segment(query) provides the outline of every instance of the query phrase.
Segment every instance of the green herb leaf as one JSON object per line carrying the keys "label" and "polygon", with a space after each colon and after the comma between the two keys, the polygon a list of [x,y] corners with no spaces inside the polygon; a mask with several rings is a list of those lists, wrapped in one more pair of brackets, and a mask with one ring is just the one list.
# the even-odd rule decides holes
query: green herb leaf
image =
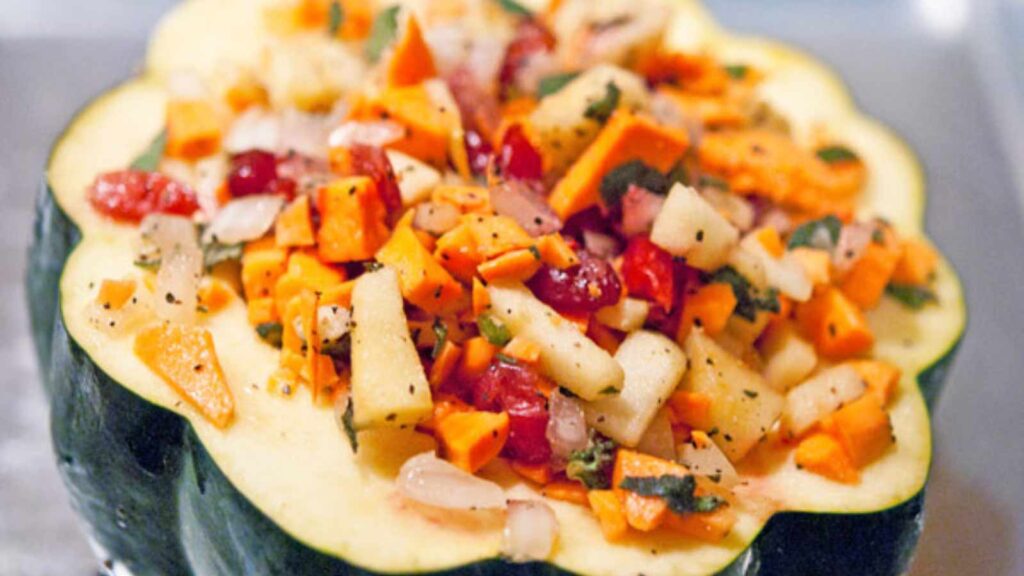
{"label": "green herb leaf", "polygon": [[604,96],[599,100],[590,103],[584,112],[584,116],[601,124],[606,123],[618,106],[621,98],[621,91],[613,81],[606,84],[606,91]]}
{"label": "green herb leaf", "polygon": [[204,267],[209,270],[221,263],[232,260],[240,260],[243,253],[243,244],[223,244],[216,242],[212,242],[202,247],[204,259]]}
{"label": "green herb leaf", "polygon": [[262,323],[256,326],[256,332],[264,341],[273,346],[279,348],[282,346],[283,332],[283,327],[280,323],[274,322],[270,322],[266,323]]}
{"label": "green herb leaf", "polygon": [[780,306],[777,293],[773,288],[762,293],[743,276],[731,266],[727,266],[706,277],[707,283],[724,283],[731,287],[737,301],[734,314],[751,322],[755,320],[758,311],[779,312]]}
{"label": "green herb leaf", "polygon": [[938,301],[937,297],[934,292],[930,288],[923,286],[906,285],[896,284],[889,284],[886,288],[886,293],[908,308],[915,310],[921,309],[929,303],[934,303]]}
{"label": "green herb leaf", "polygon": [[137,267],[149,271],[158,271],[161,265],[161,258],[149,258],[141,256],[134,260],[133,264]]}
{"label": "green herb leaf", "polygon": [[396,5],[381,11],[377,16],[374,21],[365,46],[366,54],[367,58],[373,63],[379,61],[385,50],[397,37],[398,29],[398,17],[401,7]]}
{"label": "green herb leaf", "polygon": [[698,182],[698,187],[703,188],[713,188],[725,191],[729,191],[730,189],[729,183],[725,180],[709,175],[701,175]]}
{"label": "green herb leaf", "polygon": [[511,365],[515,365],[519,362],[514,358],[503,353],[495,353],[495,359],[504,364]]}
{"label": "green herb leaf", "polygon": [[571,398],[579,398],[577,394],[567,388],[563,386],[558,387],[560,393],[564,396]]}
{"label": "green herb leaf", "polygon": [[345,433],[353,452],[354,453],[358,452],[358,440],[357,431],[354,424],[354,407],[351,398],[349,399],[342,417],[342,423]]}
{"label": "green herb leaf", "polygon": [[729,75],[732,79],[741,80],[746,77],[746,76],[749,71],[749,67],[746,65],[729,65],[724,67],[725,72]]}
{"label": "green herb leaf", "polygon": [[532,17],[533,15],[531,11],[515,0],[497,0],[498,4],[503,10],[512,15],[526,17]]}
{"label": "green herb leaf", "polygon": [[435,336],[435,342],[431,352],[431,358],[436,359],[441,352],[448,338],[448,327],[439,318],[435,318],[432,327],[433,332]]}
{"label": "green herb leaf", "polygon": [[568,72],[566,73],[556,74],[544,77],[539,81],[537,95],[538,99],[544,98],[560,91],[573,80],[579,76],[580,72]]}
{"label": "green herb leaf", "polygon": [[[823,218],[805,223],[794,231],[787,244],[787,248],[791,249],[803,246],[830,250],[837,245],[842,227],[842,222],[832,214]],[[830,244],[825,246],[823,233],[827,235]]]}
{"label": "green herb leaf", "polygon": [[620,165],[605,175],[600,183],[600,193],[607,207],[611,207],[619,204],[631,185],[639,186],[656,194],[663,195],[667,193],[671,184],[666,176],[654,168],[640,160],[633,160]]}
{"label": "green herb leaf", "polygon": [[325,355],[338,360],[348,360],[351,356],[351,333],[347,333],[335,340],[321,343],[320,354]]}
{"label": "green herb leaf", "polygon": [[509,342],[512,338],[511,334],[506,326],[497,322],[490,314],[482,314],[477,319],[477,323],[480,333],[492,344],[498,346],[503,346]]}
{"label": "green herb leaf", "polygon": [[336,37],[345,21],[345,16],[344,8],[340,0],[335,0],[330,3],[328,25],[328,32],[331,37]]}
{"label": "green herb leaf", "polygon": [[602,395],[616,395],[622,391],[612,386],[609,386],[598,392]]}
{"label": "green herb leaf", "polygon": [[689,173],[684,162],[683,161],[679,161],[672,167],[666,175],[669,185],[669,189],[678,183],[685,185],[688,185],[690,181]]}
{"label": "green herb leaf", "polygon": [[589,489],[608,489],[611,485],[611,474],[614,463],[616,446],[614,442],[599,435],[592,431],[586,449],[574,451],[570,454],[566,467],[566,474],[568,478],[579,481]]}
{"label": "green herb leaf", "polygon": [[364,271],[370,273],[375,272],[381,270],[385,265],[381,263],[376,261],[368,261],[363,263]]}
{"label": "green herb leaf", "polygon": [[845,147],[836,145],[818,149],[816,152],[817,157],[827,163],[832,164],[848,162],[856,162],[860,160],[858,155],[851,150]]}
{"label": "green herb leaf", "polygon": [[692,475],[680,476],[666,475],[655,477],[628,477],[623,479],[619,487],[643,496],[656,497],[664,499],[669,508],[677,514],[700,513],[711,512],[726,504],[724,500],[714,495],[700,496],[695,496],[696,480]]}
{"label": "green herb leaf", "polygon": [[149,172],[156,171],[163,156],[165,151],[167,136],[166,130],[164,130],[153,140],[147,149],[130,164],[130,169]]}

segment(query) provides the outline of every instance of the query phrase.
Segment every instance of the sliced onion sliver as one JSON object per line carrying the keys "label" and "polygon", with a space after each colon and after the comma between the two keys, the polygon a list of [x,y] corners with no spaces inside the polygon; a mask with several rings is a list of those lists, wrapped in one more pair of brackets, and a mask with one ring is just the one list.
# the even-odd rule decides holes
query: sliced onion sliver
{"label": "sliced onion sliver", "polygon": [[557,390],[551,394],[549,405],[550,416],[547,427],[546,434],[554,455],[567,459],[574,451],[586,449],[588,442],[587,429],[584,411],[580,403]]}
{"label": "sliced onion sliver", "polygon": [[437,457],[434,453],[428,452],[410,458],[402,467],[396,480],[398,491],[405,497],[416,502],[445,509],[465,510],[502,509],[506,508],[506,499],[504,491],[497,484],[472,475]]}
{"label": "sliced onion sliver", "polygon": [[504,553],[512,562],[524,562],[545,560],[551,555],[559,530],[558,520],[550,506],[543,502],[532,500],[513,500],[508,503],[508,512],[504,534]]}
{"label": "sliced onion sliver", "polygon": [[155,286],[154,311],[160,319],[191,325],[195,320],[198,301],[197,295],[199,282],[203,272],[203,256],[197,242],[195,225],[190,219],[179,216],[153,214],[144,219],[140,226],[143,239],[154,245],[159,251],[160,265]]}
{"label": "sliced onion sliver", "polygon": [[619,244],[613,237],[605,234],[588,230],[584,230],[582,234],[584,245],[587,251],[601,258],[611,258],[615,256],[619,253]]}
{"label": "sliced onion sliver", "polygon": [[522,182],[514,181],[507,181],[490,188],[490,197],[491,203],[496,213],[513,219],[528,233],[532,236],[538,236],[555,232],[562,228],[562,222],[541,195],[535,192]]}
{"label": "sliced onion sliver", "polygon": [[271,195],[255,195],[231,201],[221,209],[204,233],[203,238],[204,243],[234,244],[258,239],[265,235],[275,223],[276,219],[284,204],[284,200],[281,196]]}
{"label": "sliced onion sliver", "polygon": [[386,120],[379,121],[349,121],[342,124],[331,132],[329,138],[329,147],[338,147],[349,148],[355,145],[361,145],[382,148],[401,139],[405,133],[402,126],[394,122]]}
{"label": "sliced onion sliver", "polygon": [[234,154],[256,149],[273,151],[278,149],[281,137],[281,117],[254,106],[242,114],[234,121],[224,140],[224,149],[229,153]]}

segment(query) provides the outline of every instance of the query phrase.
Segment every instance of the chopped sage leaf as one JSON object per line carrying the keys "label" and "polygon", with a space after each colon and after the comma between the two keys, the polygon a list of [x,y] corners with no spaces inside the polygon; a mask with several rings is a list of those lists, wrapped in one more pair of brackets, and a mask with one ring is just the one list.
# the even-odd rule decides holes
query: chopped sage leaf
{"label": "chopped sage leaf", "polygon": [[855,162],[859,161],[859,157],[851,150],[845,147],[836,145],[838,146],[830,146],[818,149],[816,152],[817,157],[823,161],[829,164],[848,162]]}
{"label": "chopped sage leaf", "polygon": [[340,0],[333,0],[330,5],[328,23],[328,32],[331,37],[336,37],[345,21],[345,16],[344,8]]}
{"label": "chopped sage leaf", "polygon": [[584,116],[601,124],[606,123],[618,106],[621,98],[621,91],[614,82],[607,82],[604,96],[600,99],[589,104],[584,113]]}
{"label": "chopped sage leaf", "polygon": [[222,244],[217,242],[213,242],[203,246],[204,265],[207,270],[209,270],[221,263],[233,260],[240,260],[243,252],[243,244]]}
{"label": "chopped sage leaf", "polygon": [[531,11],[515,0],[497,0],[500,7],[509,14],[517,16],[532,17],[533,15]]}
{"label": "chopped sage leaf", "polygon": [[886,289],[886,293],[907,307],[914,310],[918,310],[930,303],[934,303],[938,301],[937,297],[934,292],[930,288],[923,286],[906,285],[896,284],[889,284]]}
{"label": "chopped sage leaf", "polygon": [[667,193],[671,185],[670,179],[653,167],[640,160],[632,160],[613,169],[603,177],[600,186],[600,193],[606,206],[617,206],[628,191],[631,185],[635,185],[656,194],[663,195]]}
{"label": "chopped sage leaf", "polygon": [[446,343],[448,336],[448,327],[439,318],[435,318],[432,327],[433,332],[435,336],[435,342],[431,352],[431,358],[436,359],[440,354]]}
{"label": "chopped sage leaf", "polygon": [[726,180],[716,177],[708,175],[701,175],[698,182],[698,187],[703,188],[713,188],[725,191],[729,191],[730,187]]}
{"label": "chopped sage leaf", "polygon": [[398,17],[401,7],[396,5],[388,8],[380,12],[375,19],[368,37],[365,48],[367,57],[371,62],[375,63],[380,60],[385,50],[395,39],[398,33]]}
{"label": "chopped sage leaf", "polygon": [[737,302],[734,313],[738,316],[751,322],[755,320],[758,311],[779,312],[780,306],[777,292],[773,289],[762,292],[754,286],[743,276],[731,266],[726,266],[705,277],[708,283],[724,283],[731,287]]}
{"label": "chopped sage leaf", "polygon": [[495,359],[504,364],[510,365],[514,365],[518,364],[518,360],[506,354],[500,352],[495,354]]}
{"label": "chopped sage leaf", "polygon": [[566,474],[568,478],[579,481],[589,489],[608,489],[611,485],[611,473],[615,458],[615,443],[592,431],[586,449],[573,451],[570,455],[566,467]]}
{"label": "chopped sage leaf", "polygon": [[[794,231],[787,244],[788,250],[804,246],[815,248],[830,250],[838,244],[842,226],[842,222],[832,214],[823,218],[805,223]],[[826,238],[829,244],[825,245]]]}
{"label": "chopped sage leaf", "polygon": [[349,398],[346,407],[342,417],[342,423],[345,433],[353,452],[354,453],[358,452],[358,440],[357,431],[354,424],[354,407],[351,398]]}
{"label": "chopped sage leaf", "polygon": [[653,477],[625,477],[618,487],[643,496],[656,497],[664,499],[669,508],[677,514],[700,513],[711,512],[726,504],[724,500],[714,495],[700,496],[695,496],[696,481],[693,475],[680,476],[668,475]]}
{"label": "chopped sage leaf", "polygon": [[544,77],[539,82],[537,95],[538,99],[546,97],[556,93],[560,91],[573,80],[579,76],[580,72],[567,72]]}
{"label": "chopped sage leaf", "polygon": [[724,67],[725,72],[733,79],[740,80],[744,79],[749,71],[749,67],[746,65],[730,65]]}
{"label": "chopped sage leaf", "polygon": [[509,342],[512,338],[511,334],[506,326],[497,322],[491,315],[483,314],[477,318],[477,324],[480,332],[489,343],[498,346],[503,346]]}
{"label": "chopped sage leaf", "polygon": [[262,323],[256,326],[256,331],[260,338],[269,344],[275,347],[280,348],[282,344],[283,334],[283,327],[280,323],[274,322],[269,322],[267,323]]}
{"label": "chopped sage leaf", "polygon": [[140,155],[129,165],[132,170],[151,172],[156,171],[164,154],[167,138],[166,130],[163,130],[151,143],[144,152]]}

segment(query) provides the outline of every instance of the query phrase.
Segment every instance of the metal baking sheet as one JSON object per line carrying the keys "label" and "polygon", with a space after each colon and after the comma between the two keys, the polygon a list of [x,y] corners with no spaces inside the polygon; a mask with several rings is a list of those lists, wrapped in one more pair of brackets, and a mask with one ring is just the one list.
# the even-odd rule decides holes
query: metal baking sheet
{"label": "metal baking sheet", "polygon": [[[711,0],[710,7],[724,24],[735,30],[787,40],[817,55],[841,72],[861,106],[905,137],[921,156],[929,181],[928,230],[963,275],[970,307],[970,327],[947,389],[935,415],[935,458],[928,493],[926,526],[912,573],[916,576],[983,574],[997,576],[1024,575],[1024,378],[1024,254],[1024,2],[952,0],[778,0]],[[32,218],[32,205],[49,146],[73,113],[91,97],[130,74],[142,59],[146,35],[158,15],[174,4],[167,0],[128,3],[120,0],[2,0],[0,10],[0,327],[0,484],[0,576],[87,576],[98,569],[63,493],[49,445],[47,411],[38,382],[29,338],[22,277]]]}

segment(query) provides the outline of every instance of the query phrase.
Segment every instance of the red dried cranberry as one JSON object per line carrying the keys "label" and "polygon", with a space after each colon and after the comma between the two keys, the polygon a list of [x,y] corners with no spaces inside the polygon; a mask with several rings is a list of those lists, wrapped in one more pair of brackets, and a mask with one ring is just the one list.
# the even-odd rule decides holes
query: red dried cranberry
{"label": "red dried cranberry", "polygon": [[369,177],[374,181],[378,193],[389,213],[399,210],[402,205],[400,191],[393,168],[383,148],[357,144],[350,148],[351,170],[353,174]]}
{"label": "red dried cranberry", "polygon": [[493,154],[493,146],[475,130],[467,130],[465,134],[464,141],[469,161],[469,165],[473,174],[477,176],[484,174]]}
{"label": "red dried cranberry", "polygon": [[658,304],[666,311],[671,310],[675,299],[675,276],[672,256],[642,235],[631,238],[623,255],[622,272],[629,295],[635,296],[651,300]]}
{"label": "red dried cranberry", "polygon": [[622,285],[615,271],[607,261],[582,251],[580,264],[564,270],[545,265],[530,279],[528,286],[539,299],[561,312],[574,313],[590,313],[604,307],[614,305],[621,296]]}
{"label": "red dried cranberry", "polygon": [[528,367],[495,361],[473,385],[472,397],[473,405],[482,410],[507,412],[510,420],[509,436],[503,450],[503,455],[515,461],[531,464],[548,462],[551,457],[551,448],[546,436],[546,432],[549,416],[546,399],[538,392],[540,377]]}
{"label": "red dried cranberry", "polygon": [[501,176],[509,179],[539,181],[543,179],[543,162],[540,154],[527,138],[521,125],[516,124],[508,128],[504,135],[497,159],[497,168]]}
{"label": "red dried cranberry", "polygon": [[93,184],[88,191],[88,200],[94,208],[105,215],[120,221],[138,222],[151,213],[162,213],[186,216],[190,216],[200,208],[194,192],[188,186],[159,173],[130,170],[102,174]]}
{"label": "red dried cranberry", "polygon": [[262,150],[250,150],[233,156],[231,162],[231,168],[228,178],[228,189],[233,198],[267,193],[271,185],[277,178],[277,161],[273,153]]}

